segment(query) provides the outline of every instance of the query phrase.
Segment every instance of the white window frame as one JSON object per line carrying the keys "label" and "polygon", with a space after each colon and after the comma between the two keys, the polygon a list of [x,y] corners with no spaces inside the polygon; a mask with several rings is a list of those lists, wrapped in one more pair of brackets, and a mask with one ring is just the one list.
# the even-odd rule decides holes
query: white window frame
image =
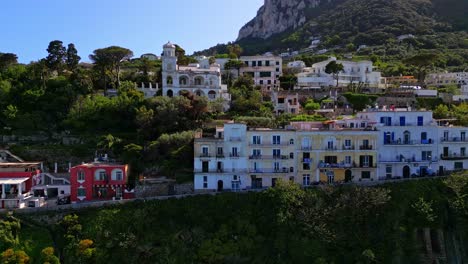
{"label": "white window frame", "polygon": [[84,170],[79,170],[77,173],[77,181],[82,182],[84,182],[86,177]]}
{"label": "white window frame", "polygon": [[303,182],[302,180],[303,186],[310,186],[310,174],[304,174],[303,177]]}
{"label": "white window frame", "polygon": [[99,169],[95,171],[94,180],[97,181],[105,181],[106,179],[107,174],[105,170],[103,169]]}
{"label": "white window frame", "polygon": [[[123,170],[121,169],[113,169],[111,175],[112,173],[111,177],[112,181],[122,181],[124,178],[123,174]],[[117,176],[120,175],[120,177]]]}

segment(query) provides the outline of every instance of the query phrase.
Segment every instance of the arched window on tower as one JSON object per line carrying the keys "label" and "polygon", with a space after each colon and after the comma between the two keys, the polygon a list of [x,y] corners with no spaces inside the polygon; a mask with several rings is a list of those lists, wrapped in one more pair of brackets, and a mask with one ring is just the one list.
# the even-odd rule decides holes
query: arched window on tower
{"label": "arched window on tower", "polygon": [[195,80],[195,85],[203,85],[204,80],[203,77],[195,77],[194,82]]}
{"label": "arched window on tower", "polygon": [[182,85],[187,85],[188,81],[188,78],[185,76],[183,76],[179,78],[179,84]]}
{"label": "arched window on tower", "polygon": [[168,76],[166,82],[167,85],[172,85],[173,84],[173,80],[172,76]]}

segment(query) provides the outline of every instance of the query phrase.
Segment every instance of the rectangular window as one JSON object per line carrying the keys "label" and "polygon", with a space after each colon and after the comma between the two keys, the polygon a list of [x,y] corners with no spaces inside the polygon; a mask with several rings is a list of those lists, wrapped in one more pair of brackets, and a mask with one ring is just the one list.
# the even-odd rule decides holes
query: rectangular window
{"label": "rectangular window", "polygon": [[203,161],[202,164],[202,172],[206,173],[209,172],[209,162],[207,161]]}
{"label": "rectangular window", "polygon": [[105,181],[106,179],[106,172],[103,170],[99,171],[95,176],[95,180],[98,181]]}
{"label": "rectangular window", "polygon": [[278,135],[274,135],[272,139],[273,139],[273,145],[280,145],[281,143],[281,137]]}
{"label": "rectangular window", "polygon": [[311,167],[310,163],[303,163],[303,170],[310,170],[311,168]]}
{"label": "rectangular window", "polygon": [[351,140],[350,139],[346,139],[345,142],[344,146],[345,144],[345,149],[350,149],[351,147]]}
{"label": "rectangular window", "polygon": [[253,149],[252,154],[254,158],[261,157],[261,150],[259,149]]}
{"label": "rectangular window", "polygon": [[260,72],[260,77],[262,78],[271,77],[272,75],[272,73],[270,72]]}
{"label": "rectangular window", "polygon": [[302,139],[302,150],[310,150],[311,148],[311,139],[307,137],[306,137]]}
{"label": "rectangular window", "polygon": [[447,141],[449,137],[449,131],[444,131],[444,136],[443,137],[444,141]]}
{"label": "rectangular window", "polygon": [[457,170],[463,170],[463,162],[455,162],[454,165],[454,169]]}
{"label": "rectangular window", "polygon": [[276,61],[276,65],[280,65],[280,62],[278,61]]}
{"label": "rectangular window", "polygon": [[387,165],[386,168],[386,178],[392,178],[392,168],[394,168],[390,165]]}
{"label": "rectangular window", "polygon": [[209,155],[209,148],[205,146],[203,146],[202,149],[202,156],[204,157],[208,157]]}
{"label": "rectangular window", "polygon": [[120,170],[119,170],[115,172],[112,178],[112,180],[117,181],[122,181],[123,179],[123,172]]}
{"label": "rectangular window", "polygon": [[363,139],[363,144],[362,149],[364,150],[368,150],[370,149],[369,140],[365,139],[364,141]]}
{"label": "rectangular window", "polygon": [[400,126],[405,126],[406,124],[406,117],[404,116],[400,116]]}
{"label": "rectangular window", "polygon": [[278,162],[274,162],[273,164],[274,170],[275,172],[279,172],[280,168],[280,163]]}
{"label": "rectangular window", "polygon": [[310,174],[304,174],[303,177],[303,186],[310,186]]}
{"label": "rectangular window", "polygon": [[466,132],[461,132],[460,136],[461,134],[461,140],[462,142],[466,141]]}
{"label": "rectangular window", "polygon": [[262,61],[258,61],[258,66],[261,67],[262,65]]}
{"label": "rectangular window", "polygon": [[281,156],[281,150],[279,149],[273,149],[273,156],[276,158],[280,158]]}
{"label": "rectangular window", "polygon": [[248,67],[249,66],[249,62],[248,61],[244,61],[245,65]]}
{"label": "rectangular window", "polygon": [[337,161],[337,156],[325,156],[325,163],[331,164],[335,164],[339,163]]}
{"label": "rectangular window", "polygon": [[270,61],[265,61],[265,66],[270,66]]}
{"label": "rectangular window", "polygon": [[391,121],[392,123],[392,121],[391,117],[381,117],[380,123],[384,124],[386,126],[392,126]]}
{"label": "rectangular window", "polygon": [[119,199],[122,197],[122,188],[120,187],[116,187],[115,190],[115,196],[118,200]]}
{"label": "rectangular window", "polygon": [[222,156],[223,154],[223,147],[218,147],[217,150],[217,154],[218,156]]}
{"label": "rectangular window", "polygon": [[422,160],[425,161],[430,161],[432,158],[432,151],[422,151]]}
{"label": "rectangular window", "polygon": [[327,144],[327,149],[329,150],[333,150],[334,148],[334,142],[332,141],[328,141]]}
{"label": "rectangular window", "polygon": [[208,188],[208,182],[207,181],[208,177],[207,176],[203,176],[203,187],[204,189]]}
{"label": "rectangular window", "polygon": [[253,145],[260,145],[261,143],[261,137],[259,136],[253,136],[252,139]]}
{"label": "rectangular window", "polygon": [[232,150],[232,154],[231,152],[232,156],[233,157],[238,157],[238,148],[237,147],[233,147]]}
{"label": "rectangular window", "polygon": [[361,178],[364,179],[369,179],[371,178],[371,174],[370,171],[362,171],[361,174]]}
{"label": "rectangular window", "polygon": [[78,188],[77,191],[77,196],[80,197],[85,197],[86,195],[86,189],[82,188]]}
{"label": "rectangular window", "polygon": [[417,119],[417,125],[419,126],[423,126],[424,125],[424,121],[423,116],[418,116]]}
{"label": "rectangular window", "polygon": [[252,67],[256,67],[257,65],[256,66],[257,62],[255,61],[250,62],[252,63]]}
{"label": "rectangular window", "polygon": [[364,155],[366,156],[360,156],[360,165],[361,169],[363,167],[370,167],[371,163],[372,156]]}
{"label": "rectangular window", "polygon": [[84,171],[80,170],[79,172],[78,170],[77,176],[77,180],[80,181],[85,181],[85,175]]}
{"label": "rectangular window", "polygon": [[352,164],[352,160],[351,156],[345,156],[345,164],[350,165],[348,164]]}
{"label": "rectangular window", "polygon": [[466,147],[461,147],[460,150],[460,155],[461,157],[465,157],[466,155]]}

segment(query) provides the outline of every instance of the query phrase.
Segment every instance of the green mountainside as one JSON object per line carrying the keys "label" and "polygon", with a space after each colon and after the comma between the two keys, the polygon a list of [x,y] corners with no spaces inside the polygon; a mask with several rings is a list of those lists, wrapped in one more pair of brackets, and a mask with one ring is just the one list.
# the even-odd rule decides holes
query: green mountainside
{"label": "green mountainside", "polygon": [[[279,12],[283,12],[280,7],[275,11],[268,11],[275,8],[265,6],[260,9],[258,16],[241,29],[239,38],[235,43],[240,45],[244,51],[244,55],[258,54],[270,51],[277,53],[303,49],[310,46],[312,37],[321,37],[321,42],[317,49],[327,49],[331,52],[340,53],[355,51],[361,45],[365,45],[378,48],[383,45],[390,45],[393,49],[398,48],[396,38],[401,35],[412,34],[416,37],[407,41],[411,43],[411,48],[417,51],[422,49],[444,51],[449,50],[464,58],[468,57],[466,50],[468,46],[468,17],[466,13],[468,9],[468,1],[461,0],[337,0],[321,2],[317,5],[305,7],[297,12],[303,13],[305,17],[305,23],[296,27],[291,27],[279,33],[264,37],[245,29],[257,24],[255,29],[269,32],[264,17],[273,16],[284,18]],[[226,52],[226,45],[220,44],[212,48],[196,53],[197,54],[213,55]],[[272,5],[281,0],[266,1],[265,5]],[[394,55],[404,55],[400,51],[393,51]],[[305,2],[298,0],[293,0],[297,2]],[[269,14],[264,12],[274,12]],[[389,55],[393,55],[391,50]]]}

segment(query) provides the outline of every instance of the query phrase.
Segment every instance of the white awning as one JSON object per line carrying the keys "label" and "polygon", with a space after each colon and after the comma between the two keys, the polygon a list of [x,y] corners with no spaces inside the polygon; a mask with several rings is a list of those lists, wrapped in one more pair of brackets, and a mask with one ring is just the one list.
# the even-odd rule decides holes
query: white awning
{"label": "white awning", "polygon": [[30,178],[0,178],[0,183],[1,185],[6,184],[20,184],[28,180]]}

